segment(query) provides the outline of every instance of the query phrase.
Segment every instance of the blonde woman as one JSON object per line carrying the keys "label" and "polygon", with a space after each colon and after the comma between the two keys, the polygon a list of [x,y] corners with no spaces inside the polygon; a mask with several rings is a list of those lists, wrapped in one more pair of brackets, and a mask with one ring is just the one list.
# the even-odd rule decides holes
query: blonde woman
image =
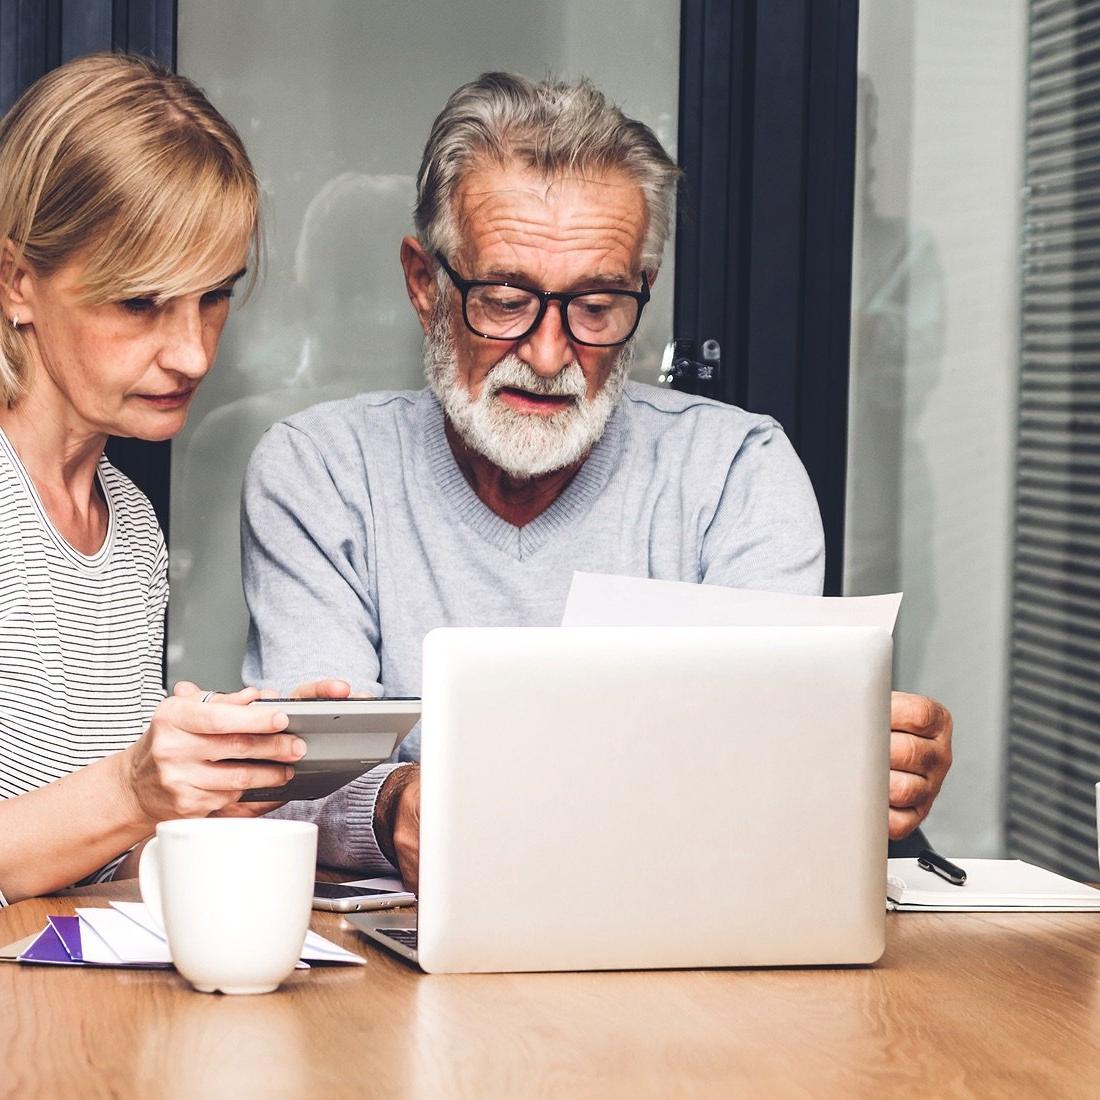
{"label": "blonde woman", "polygon": [[[164,541],[148,501],[103,456],[108,435],[164,441],[181,431],[196,389],[211,368],[235,288],[254,259],[258,221],[258,184],[239,137],[192,83],[141,59],[97,54],[76,60],[44,76],[24,94],[0,124],[0,770],[0,905],[87,879],[97,882],[131,870],[125,854],[167,817],[260,812],[268,806],[236,803],[244,789],[284,783],[305,745],[285,733],[286,716],[242,705],[257,695],[250,690],[208,701],[192,686],[165,700],[161,685],[163,625],[168,592]],[[228,762],[244,759],[278,761],[264,766]]]}

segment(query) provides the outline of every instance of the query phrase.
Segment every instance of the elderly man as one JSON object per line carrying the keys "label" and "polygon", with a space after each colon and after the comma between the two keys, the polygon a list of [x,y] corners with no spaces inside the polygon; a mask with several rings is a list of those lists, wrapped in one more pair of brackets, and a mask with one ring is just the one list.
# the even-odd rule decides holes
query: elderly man
{"label": "elderly man", "polygon": [[[668,238],[678,170],[647,127],[622,115],[590,84],[535,83],[507,74],[489,74],[455,91],[433,126],[418,177],[417,236],[404,239],[400,252],[409,296],[425,331],[426,391],[373,393],[311,409],[272,428],[255,452],[245,484],[243,531],[245,592],[252,615],[244,680],[278,686],[337,675],[357,694],[420,695],[420,644],[428,629],[443,625],[556,625],[574,569],[811,594],[822,590],[823,540],[815,496],[794,450],[774,420],[711,401],[627,382],[631,342]],[[322,824],[321,861],[362,872],[396,867],[414,885],[418,865],[419,743],[414,735],[402,746],[399,761],[379,768],[320,803],[296,803],[279,811]],[[894,695],[889,833],[896,838],[910,833],[926,815],[950,765],[950,717],[931,699]]]}

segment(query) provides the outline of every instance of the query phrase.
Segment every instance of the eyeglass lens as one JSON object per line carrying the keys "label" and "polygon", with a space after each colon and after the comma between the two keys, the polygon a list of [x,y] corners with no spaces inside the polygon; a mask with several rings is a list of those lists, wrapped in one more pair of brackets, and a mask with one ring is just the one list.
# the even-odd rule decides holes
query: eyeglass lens
{"label": "eyeglass lens", "polygon": [[[506,338],[520,338],[532,328],[542,303],[538,296],[522,289],[502,286],[478,286],[470,288],[466,300],[467,320],[473,328],[487,335]],[[572,334],[579,340],[596,345],[618,343],[628,336],[637,321],[640,303],[632,297],[612,292],[583,293],[566,304],[566,323]]]}

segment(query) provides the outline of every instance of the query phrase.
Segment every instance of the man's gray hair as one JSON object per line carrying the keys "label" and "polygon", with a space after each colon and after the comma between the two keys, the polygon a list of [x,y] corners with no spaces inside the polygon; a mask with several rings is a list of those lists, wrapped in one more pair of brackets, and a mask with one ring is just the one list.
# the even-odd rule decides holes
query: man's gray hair
{"label": "man's gray hair", "polygon": [[647,230],[642,259],[645,269],[656,269],[671,230],[676,185],[681,173],[648,126],[621,113],[588,78],[572,83],[547,80],[537,83],[519,75],[491,71],[455,90],[432,126],[417,178],[417,200],[414,217],[419,239],[428,252],[454,256],[460,240],[453,209],[455,194],[467,171],[486,162],[503,166],[518,163],[551,180],[568,171],[623,171],[642,188],[647,208]]}

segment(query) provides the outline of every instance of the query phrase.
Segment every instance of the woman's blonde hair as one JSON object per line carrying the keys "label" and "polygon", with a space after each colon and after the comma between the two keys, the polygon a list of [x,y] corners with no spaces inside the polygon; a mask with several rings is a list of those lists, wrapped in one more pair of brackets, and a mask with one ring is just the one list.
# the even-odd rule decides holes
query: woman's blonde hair
{"label": "woman's blonde hair", "polygon": [[[10,241],[11,257],[5,263],[25,264],[39,276],[48,276],[75,258],[81,258],[83,297],[91,305],[138,296],[164,299],[209,288],[232,273],[225,267],[249,252],[254,272],[259,244],[259,186],[240,138],[194,83],[143,58],[116,54],[92,54],[70,62],[36,80],[0,122],[0,246]],[[0,318],[0,401],[12,404],[25,389],[30,365],[23,337],[7,317]]]}

